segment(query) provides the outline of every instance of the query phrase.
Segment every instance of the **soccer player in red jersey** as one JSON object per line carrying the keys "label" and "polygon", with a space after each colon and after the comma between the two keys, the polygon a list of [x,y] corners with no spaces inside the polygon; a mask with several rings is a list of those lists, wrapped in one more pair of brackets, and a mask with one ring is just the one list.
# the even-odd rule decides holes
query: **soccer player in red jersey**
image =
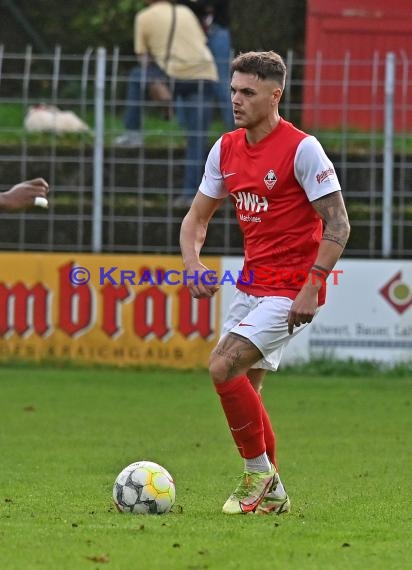
{"label": "soccer player in red jersey", "polygon": [[[341,255],[348,239],[350,228],[339,182],[333,165],[316,139],[296,128],[280,116],[278,107],[285,84],[286,68],[281,56],[271,51],[243,53],[232,61],[231,95],[236,130],[225,134],[214,144],[208,156],[202,181],[189,211],[182,222],[180,242],[185,269],[191,274],[197,271],[200,277],[207,269],[199,259],[210,219],[227,196],[233,200],[238,221],[244,236],[244,262],[243,271],[223,327],[222,337],[210,356],[209,370],[235,442],[245,463],[244,473],[238,486],[223,506],[224,514],[289,512],[290,502],[278,473],[275,449],[275,435],[260,395],[266,370],[277,370],[283,350],[291,338],[312,320],[325,299],[325,280]],[[217,287],[200,278],[187,286],[195,299],[215,295]]]}
{"label": "soccer player in red jersey", "polygon": [[10,190],[0,193],[0,211],[10,211],[22,209],[35,205],[35,198],[46,198],[49,191],[48,183],[42,178],[37,178],[32,180],[24,181],[12,187]]}

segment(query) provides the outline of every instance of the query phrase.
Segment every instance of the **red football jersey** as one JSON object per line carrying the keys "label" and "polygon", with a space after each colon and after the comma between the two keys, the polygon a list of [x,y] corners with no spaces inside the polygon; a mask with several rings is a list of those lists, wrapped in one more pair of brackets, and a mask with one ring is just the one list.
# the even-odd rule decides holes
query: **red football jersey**
{"label": "red football jersey", "polygon": [[[244,264],[241,277],[236,286],[244,292],[258,296],[284,296],[294,299],[303,285],[316,258],[323,230],[322,221],[310,202],[329,193],[340,190],[340,186],[333,166],[317,139],[297,129],[290,123],[282,119],[277,127],[261,141],[254,145],[248,145],[244,129],[239,129],[224,135],[217,141],[208,156],[200,191],[211,197],[218,198],[230,195],[235,207],[238,221],[244,236]],[[325,287],[321,288],[318,298],[319,304],[323,304],[325,299]]]}

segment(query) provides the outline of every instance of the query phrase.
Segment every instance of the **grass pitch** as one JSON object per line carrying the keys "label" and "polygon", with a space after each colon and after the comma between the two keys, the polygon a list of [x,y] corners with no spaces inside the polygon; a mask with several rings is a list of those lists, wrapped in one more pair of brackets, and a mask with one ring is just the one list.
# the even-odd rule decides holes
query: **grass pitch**
{"label": "grass pitch", "polygon": [[[89,369],[68,369],[1,367],[0,372],[1,401],[0,462],[0,567],[5,570],[161,569],[192,570],[219,569],[340,570],[411,569],[412,377],[393,374],[370,377],[337,377],[282,373],[266,378],[265,402],[277,428],[281,475],[292,499],[292,513],[284,516],[223,516],[220,511],[223,503],[232,490],[242,469],[217,399],[205,372],[146,371]],[[175,478],[178,501],[173,513],[161,516],[120,515],[110,503],[113,480],[124,466],[138,459],[154,460],[165,466]]]}

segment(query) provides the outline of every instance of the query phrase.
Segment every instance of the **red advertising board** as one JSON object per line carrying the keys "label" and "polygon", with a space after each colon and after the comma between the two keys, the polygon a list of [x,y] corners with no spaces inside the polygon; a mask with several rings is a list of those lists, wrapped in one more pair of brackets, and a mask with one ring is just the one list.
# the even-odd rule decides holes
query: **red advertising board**
{"label": "red advertising board", "polygon": [[412,109],[406,109],[412,97],[412,87],[408,78],[412,73],[412,0],[393,0],[389,3],[383,0],[307,0],[303,124],[306,129],[336,129],[344,127],[363,130],[382,129],[384,122],[385,61],[387,52],[394,52],[396,60],[395,124],[398,131],[410,130],[412,126]]}

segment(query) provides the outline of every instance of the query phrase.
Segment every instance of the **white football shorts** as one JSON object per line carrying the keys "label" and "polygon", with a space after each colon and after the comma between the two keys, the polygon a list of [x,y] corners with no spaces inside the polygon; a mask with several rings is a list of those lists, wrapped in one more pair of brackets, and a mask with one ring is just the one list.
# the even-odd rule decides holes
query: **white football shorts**
{"label": "white football shorts", "polygon": [[288,316],[293,300],[287,297],[271,296],[259,297],[247,294],[237,289],[224,321],[221,339],[230,332],[246,338],[256,346],[264,357],[251,367],[276,371],[278,367],[284,350],[290,340],[306,327],[308,323],[303,324],[299,327],[295,327],[291,336],[288,331]]}

